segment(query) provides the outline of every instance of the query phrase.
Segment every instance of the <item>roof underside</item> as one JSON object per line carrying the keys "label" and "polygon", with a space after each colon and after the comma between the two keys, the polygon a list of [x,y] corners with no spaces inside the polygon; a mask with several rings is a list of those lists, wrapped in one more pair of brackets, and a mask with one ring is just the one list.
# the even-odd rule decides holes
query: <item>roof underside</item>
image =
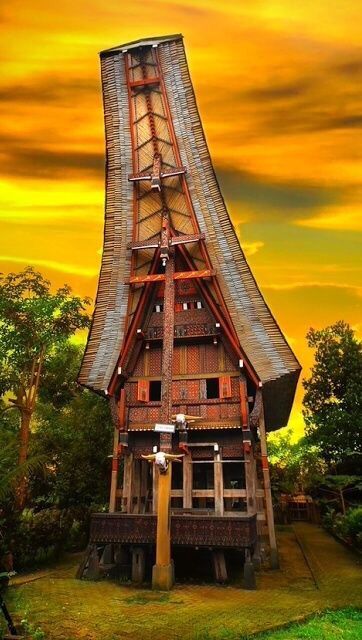
{"label": "roof underside", "polygon": [[[129,174],[150,172],[156,139],[165,170],[169,170],[180,165],[187,168],[186,176],[165,179],[164,198],[176,234],[195,234],[195,225],[205,237],[205,244],[233,326],[243,351],[262,382],[267,426],[271,430],[285,425],[289,415],[300,370],[300,366],[261,295],[243,253],[228,214],[214,172],[198,111],[184,51],[181,35],[143,40],[107,50],[101,56],[107,154],[105,231],[102,263],[94,317],[79,378],[80,382],[96,391],[106,391],[117,365],[123,340],[146,285],[130,289],[127,279],[132,275],[142,276],[150,272],[155,249],[137,252],[137,258],[132,258],[126,245],[132,241],[149,240],[159,233],[162,217],[157,199],[143,181],[136,186],[128,181]],[[196,244],[187,250],[195,269],[205,269],[204,255]],[[151,126],[147,126],[146,109],[152,113]]]}

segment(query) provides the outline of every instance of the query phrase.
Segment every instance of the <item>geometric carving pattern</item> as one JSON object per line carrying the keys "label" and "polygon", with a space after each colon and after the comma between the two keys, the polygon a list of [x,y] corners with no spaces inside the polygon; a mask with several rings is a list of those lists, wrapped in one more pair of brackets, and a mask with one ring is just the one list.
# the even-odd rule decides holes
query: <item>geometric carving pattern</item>
{"label": "geometric carving pattern", "polygon": [[[208,546],[224,548],[252,548],[256,542],[257,537],[256,524],[256,515],[246,515],[229,517],[225,516],[221,517],[192,515],[171,515],[171,544],[182,546]],[[122,514],[118,513],[112,514],[100,514],[93,514],[91,518],[90,543],[155,544],[156,532],[156,516],[150,514],[142,515]]]}

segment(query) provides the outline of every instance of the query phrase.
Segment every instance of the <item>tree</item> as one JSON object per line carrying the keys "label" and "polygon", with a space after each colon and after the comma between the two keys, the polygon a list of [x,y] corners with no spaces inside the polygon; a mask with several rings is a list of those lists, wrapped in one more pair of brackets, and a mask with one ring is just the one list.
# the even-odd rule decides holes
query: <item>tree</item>
{"label": "tree", "polygon": [[[15,397],[9,397],[7,411],[11,406],[20,412],[20,425],[18,462],[19,468],[27,462],[31,420],[35,409],[39,388],[43,373],[55,349],[60,347],[75,331],[89,325],[89,317],[85,311],[90,299],[74,296],[69,286],[65,285],[53,294],[50,289],[50,282],[30,266],[21,272],[0,276],[0,397],[10,393]],[[26,498],[26,476],[24,472],[20,477],[17,488],[17,505],[19,509],[23,508]]]}
{"label": "tree", "polygon": [[318,446],[324,459],[331,469],[340,473],[350,473],[358,475],[361,458],[362,428],[362,346],[349,325],[342,320],[321,330],[310,329],[307,335],[308,346],[315,349],[315,363],[311,371],[311,378],[302,382],[306,392],[303,401],[306,426],[306,435],[309,442]]}
{"label": "tree", "polygon": [[304,438],[292,443],[293,433],[290,429],[284,432],[274,435],[268,439],[268,450],[271,467],[271,475],[272,485],[275,492],[287,493],[294,494],[300,492],[307,492],[320,482],[322,476],[326,469],[326,466],[321,457],[317,446],[311,445]]}
{"label": "tree", "polygon": [[38,405],[37,414],[37,427],[32,440],[31,454],[36,458],[43,455],[47,457],[46,474],[32,474],[32,494],[34,502],[43,507],[54,506],[65,508],[105,503],[108,499],[110,471],[110,454],[112,453],[113,427],[108,401],[87,390],[79,390],[69,402],[61,408],[56,408],[49,403]]}

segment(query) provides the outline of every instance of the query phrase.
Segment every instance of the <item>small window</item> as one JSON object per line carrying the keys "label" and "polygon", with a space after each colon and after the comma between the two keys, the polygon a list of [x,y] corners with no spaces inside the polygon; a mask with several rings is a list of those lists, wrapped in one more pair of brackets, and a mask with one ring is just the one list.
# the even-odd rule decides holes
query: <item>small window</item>
{"label": "small window", "polygon": [[208,399],[212,399],[219,398],[219,379],[217,378],[210,378],[206,379],[206,398]]}
{"label": "small window", "polygon": [[202,309],[203,307],[202,301],[196,301],[196,308],[198,309]]}
{"label": "small window", "polygon": [[152,401],[160,401],[161,399],[161,381],[150,381],[149,386],[149,400]]}
{"label": "small window", "polygon": [[188,310],[189,308],[189,303],[185,302],[182,306],[183,306],[183,310]]}

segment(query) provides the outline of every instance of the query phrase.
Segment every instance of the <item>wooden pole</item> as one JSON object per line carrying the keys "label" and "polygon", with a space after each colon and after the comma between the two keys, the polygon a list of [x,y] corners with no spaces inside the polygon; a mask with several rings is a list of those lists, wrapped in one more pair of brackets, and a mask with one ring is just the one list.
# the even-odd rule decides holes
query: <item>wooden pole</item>
{"label": "wooden pole", "polygon": [[214,454],[214,489],[215,511],[215,516],[223,516],[224,512],[223,484],[223,470],[220,451],[216,451]]}
{"label": "wooden pole", "polygon": [[271,568],[275,569],[279,568],[279,563],[275,532],[273,508],[272,503],[271,488],[269,466],[267,454],[266,432],[265,428],[264,411],[262,405],[260,415],[259,424],[260,440],[264,486],[264,490],[266,510],[266,516],[270,549],[270,562]]}
{"label": "wooden pole", "polygon": [[[173,250],[169,248],[170,235],[168,217],[165,212],[161,236],[161,255],[166,254],[164,301],[162,370],[161,419],[167,424],[171,423],[172,416],[172,373],[174,330],[174,308],[175,294],[174,275],[175,267]],[[169,462],[166,472],[162,473],[157,469],[158,481],[157,526],[156,545],[156,563],[153,568],[152,577],[152,589],[168,590],[172,587],[174,580],[173,564],[171,560],[171,531],[170,514],[171,492],[172,462]],[[160,433],[160,451],[168,452],[172,450],[172,434],[166,433]]]}
{"label": "wooden pole", "polygon": [[191,453],[185,455],[183,459],[183,509],[192,509],[192,488],[193,476],[192,471],[193,473],[191,458]]}
{"label": "wooden pole", "polygon": [[126,406],[125,401],[125,391],[123,388],[120,393],[119,406],[119,418],[118,423],[115,424],[114,432],[113,453],[112,463],[111,484],[110,492],[109,511],[110,513],[114,513],[116,509],[116,494],[118,486],[119,457],[119,432],[124,429],[125,423],[125,410]]}

